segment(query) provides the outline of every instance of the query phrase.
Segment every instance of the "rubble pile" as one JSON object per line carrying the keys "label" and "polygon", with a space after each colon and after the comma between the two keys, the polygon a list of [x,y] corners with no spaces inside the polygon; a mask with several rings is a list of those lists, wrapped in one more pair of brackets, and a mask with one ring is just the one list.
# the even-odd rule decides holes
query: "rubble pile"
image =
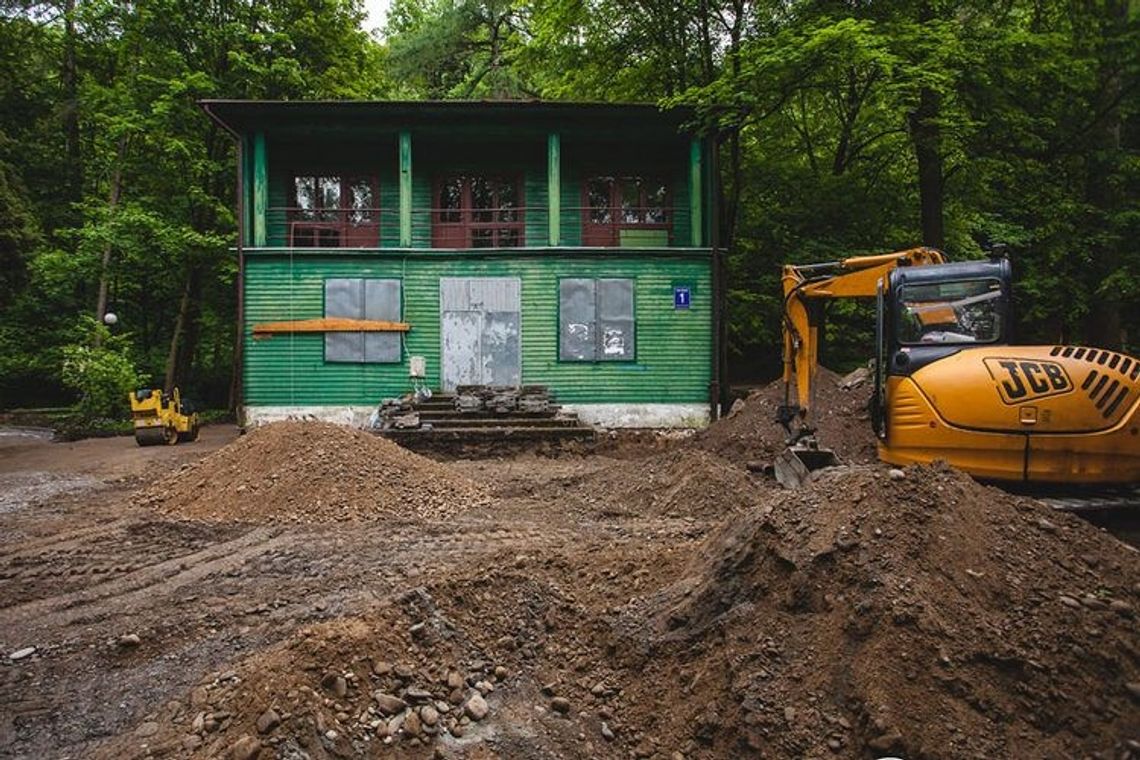
{"label": "rubble pile", "polygon": [[371,433],[339,425],[307,421],[276,423],[258,428],[140,493],[137,500],[167,515],[196,520],[301,523],[381,519],[442,520],[488,500],[485,489],[441,464],[413,453]]}
{"label": "rubble pile", "polygon": [[640,674],[631,684],[675,684],[669,724],[687,727],[674,741],[706,756],[839,757],[1133,757],[1140,716],[1140,554],[1080,519],[979,484],[948,467],[915,467],[904,471],[868,466],[832,470],[801,491],[777,492],[768,508],[729,521],[708,537],[685,577],[656,595],[632,601],[620,615],[626,650],[651,650],[654,656],[629,665]]}
{"label": "rubble pile", "polygon": [[554,502],[575,504],[595,514],[608,517],[688,517],[714,521],[760,506],[771,484],[712,454],[697,449],[673,448],[634,460],[618,460],[600,470],[554,480],[538,495]]}
{"label": "rubble pile", "polygon": [[377,430],[406,429],[412,429],[419,428],[421,424],[420,415],[415,406],[417,399],[415,393],[409,393],[400,397],[382,400],[370,421],[370,427]]}
{"label": "rubble pile", "polygon": [[[694,436],[692,445],[717,454],[741,465],[767,463],[786,446],[787,432],[776,421],[778,407],[784,404],[784,390],[782,381],[776,380],[733,405],[735,410]],[[877,461],[876,448],[867,407],[872,392],[868,380],[857,381],[858,375],[841,376],[820,366],[817,376],[814,423],[818,430],[817,437],[821,446],[833,449],[842,462],[850,465]]]}

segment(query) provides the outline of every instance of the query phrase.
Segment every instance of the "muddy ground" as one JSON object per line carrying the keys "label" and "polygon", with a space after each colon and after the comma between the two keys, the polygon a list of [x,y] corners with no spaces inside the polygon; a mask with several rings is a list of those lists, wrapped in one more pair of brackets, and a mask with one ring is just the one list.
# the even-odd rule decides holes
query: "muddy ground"
{"label": "muddy ground", "polygon": [[[0,654],[0,757],[26,757],[561,757],[967,757],[1140,757],[1140,643],[1134,610],[1140,609],[1140,558],[1104,531],[1026,500],[1008,500],[945,472],[907,471],[907,505],[1000,503],[1003,510],[988,529],[1001,544],[1003,566],[976,546],[969,564],[950,572],[956,551],[939,550],[946,563],[930,568],[913,559],[979,517],[974,512],[928,536],[920,515],[896,535],[886,502],[896,490],[886,467],[863,465],[833,489],[846,495],[847,523],[814,522],[823,490],[790,501],[769,482],[698,443],[640,444],[550,458],[529,454],[440,464],[479,493],[432,519],[388,507],[369,519],[306,524],[182,518],[159,503],[154,484],[169,478],[180,495],[200,480],[203,500],[219,487],[203,473],[225,453],[204,459],[238,437],[233,427],[208,427],[197,444],[140,449],[128,437],[55,444],[34,430],[0,434]],[[945,633],[962,620],[926,620],[947,593],[961,593],[953,614],[999,630],[1030,631],[991,647],[986,635]],[[874,671],[862,685],[858,670],[837,667],[866,642]],[[906,664],[885,674],[881,662],[901,640]],[[803,511],[803,518],[769,518],[775,504]],[[922,596],[925,576],[952,584]],[[905,705],[932,695],[913,721]],[[872,632],[867,609],[887,621]],[[1023,552],[1028,575],[1010,568]],[[985,595],[965,588],[984,577]]]}

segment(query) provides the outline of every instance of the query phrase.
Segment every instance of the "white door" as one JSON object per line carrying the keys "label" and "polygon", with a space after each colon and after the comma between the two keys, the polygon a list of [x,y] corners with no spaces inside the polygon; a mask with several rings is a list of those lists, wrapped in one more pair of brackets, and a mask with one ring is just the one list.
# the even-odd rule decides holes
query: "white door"
{"label": "white door", "polygon": [[442,363],[442,384],[445,391],[455,390],[456,386],[474,384],[508,386],[518,386],[521,381],[520,354],[520,281],[516,278],[440,278]]}

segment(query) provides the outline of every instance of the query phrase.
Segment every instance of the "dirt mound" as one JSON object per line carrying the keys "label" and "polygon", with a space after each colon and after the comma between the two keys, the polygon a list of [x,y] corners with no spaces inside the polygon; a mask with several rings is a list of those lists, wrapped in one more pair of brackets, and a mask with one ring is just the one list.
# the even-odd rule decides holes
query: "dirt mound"
{"label": "dirt mound", "polygon": [[[770,459],[785,448],[786,431],[776,421],[777,408],[785,403],[782,380],[777,380],[749,395],[737,412],[718,421],[696,435],[690,444],[718,454],[739,464]],[[851,390],[843,390],[839,386],[842,376],[821,367],[818,372],[815,418],[820,444],[833,449],[844,463],[855,464],[877,461],[875,438],[871,428],[867,407],[870,396],[870,387],[865,383]]]}
{"label": "dirt mound", "polygon": [[438,463],[408,451],[378,436],[348,427],[319,422],[282,422],[260,427],[141,493],[141,501],[170,516],[210,521],[290,522],[295,523],[394,518],[443,519],[487,499],[482,487]]}
{"label": "dirt mound", "polygon": [[655,652],[641,667],[644,684],[678,684],[669,723],[693,727],[691,740],[714,756],[853,757],[888,754],[913,758],[1130,756],[1140,719],[1140,640],[1135,613],[1140,606],[1140,554],[1077,518],[976,483],[963,474],[940,467],[915,467],[896,479],[885,468],[869,466],[832,471],[802,491],[782,493],[770,507],[735,520],[709,536],[686,579],[653,597],[630,604],[623,615],[626,635]]}
{"label": "dirt mound", "polygon": [[744,470],[708,452],[697,449],[676,448],[637,459],[621,460],[595,471],[553,481],[537,496],[554,501],[574,504],[591,513],[607,517],[692,517],[716,520],[758,506],[769,486],[766,481],[753,478]]}

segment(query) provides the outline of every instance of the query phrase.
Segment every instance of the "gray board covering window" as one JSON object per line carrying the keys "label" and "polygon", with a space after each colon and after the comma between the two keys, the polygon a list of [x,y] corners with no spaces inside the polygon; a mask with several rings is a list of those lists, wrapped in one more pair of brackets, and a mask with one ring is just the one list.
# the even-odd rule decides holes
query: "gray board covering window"
{"label": "gray board covering window", "polygon": [[633,279],[608,279],[564,278],[559,282],[559,330],[560,336],[559,359],[565,361],[633,361],[635,357],[635,331]]}
{"label": "gray board covering window", "polygon": [[[349,279],[336,278],[325,280],[325,317],[331,317],[399,322],[401,317],[401,282],[397,279]],[[329,362],[352,363],[397,363],[402,360],[401,345],[401,334],[397,332],[325,332],[325,360]]]}

